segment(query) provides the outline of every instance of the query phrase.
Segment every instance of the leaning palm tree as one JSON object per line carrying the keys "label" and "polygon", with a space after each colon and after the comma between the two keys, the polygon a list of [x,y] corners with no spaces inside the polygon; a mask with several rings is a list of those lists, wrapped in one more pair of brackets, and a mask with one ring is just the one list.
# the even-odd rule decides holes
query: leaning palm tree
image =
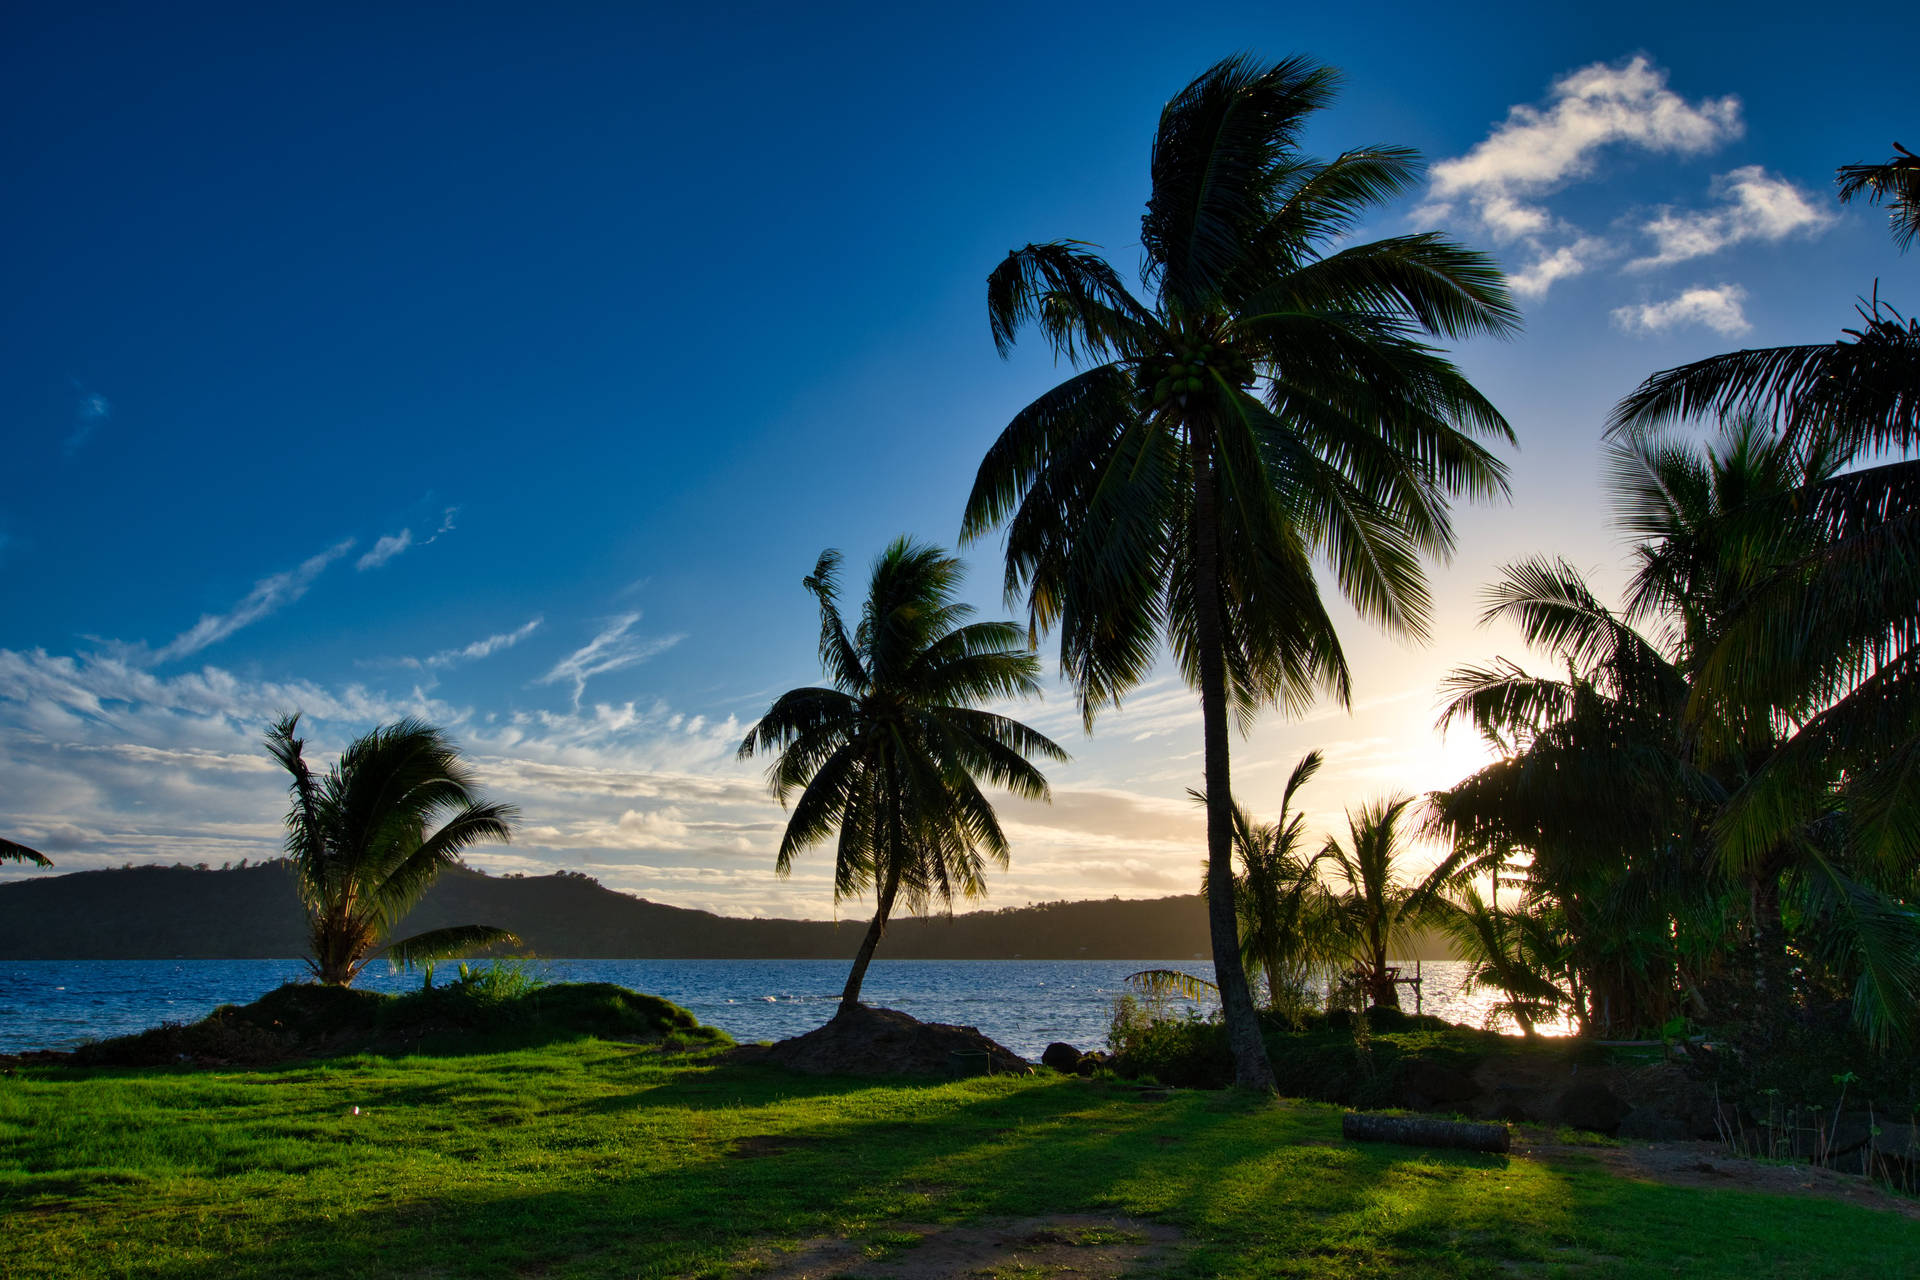
{"label": "leaning palm tree", "polygon": [[52,861],[43,854],[27,846],[4,838],[0,838],[0,861],[17,861],[29,863],[42,867],[49,867],[53,865]]}
{"label": "leaning palm tree", "polygon": [[410,717],[375,729],[352,741],[324,775],[316,775],[307,763],[295,713],[276,722],[266,736],[269,753],[292,775],[285,847],[307,912],[311,955],[307,963],[319,983],[347,987],[377,952],[396,964],[425,963],[517,940],[507,930],[485,925],[451,926],[388,942],[390,932],[464,850],[483,840],[509,841],[517,814],[511,806],[483,800],[456,748],[440,729]]}
{"label": "leaning palm tree", "polygon": [[1081,371],[1018,412],[985,457],[964,514],[963,541],[1007,523],[1006,592],[1027,598],[1031,632],[1059,629],[1062,667],[1077,689],[1086,724],[1149,674],[1163,633],[1202,705],[1211,945],[1240,1085],[1271,1090],[1273,1081],[1235,936],[1230,722],[1274,704],[1297,710],[1324,693],[1346,701],[1350,674],[1313,571],[1321,559],[1362,615],[1402,635],[1424,637],[1429,604],[1421,557],[1451,550],[1450,498],[1504,493],[1505,470],[1480,441],[1512,439],[1508,424],[1428,338],[1511,333],[1519,323],[1493,262],[1436,234],[1405,235],[1331,250],[1374,208],[1417,182],[1420,162],[1410,149],[1370,146],[1321,162],[1297,150],[1305,121],[1332,99],[1337,73],[1298,57],[1265,67],[1238,56],[1213,66],[1164,107],[1152,153],[1152,192],[1142,224],[1144,299],[1081,241],[1035,244],[1013,251],[988,279],[991,331],[1003,355],[1028,325]]}
{"label": "leaning palm tree", "polygon": [[850,635],[837,607],[839,552],[826,550],[803,585],[820,603],[820,655],[833,687],[800,687],[779,697],[738,748],[741,759],[777,752],[769,771],[770,788],[784,804],[797,793],[776,857],[776,871],[786,876],[797,854],[837,833],[834,901],[876,889],[877,908],[843,989],[839,1014],[856,1009],[865,973],[899,900],[915,911],[984,893],[986,861],[1007,866],[1009,842],[979,783],[982,779],[1026,799],[1048,800],[1049,786],[1029,757],[1068,758],[1054,742],[1013,719],[980,709],[989,700],[1038,695],[1037,662],[1015,622],[968,622],[973,609],[954,599],[963,569],[956,557],[902,537],[875,559],[863,615]]}

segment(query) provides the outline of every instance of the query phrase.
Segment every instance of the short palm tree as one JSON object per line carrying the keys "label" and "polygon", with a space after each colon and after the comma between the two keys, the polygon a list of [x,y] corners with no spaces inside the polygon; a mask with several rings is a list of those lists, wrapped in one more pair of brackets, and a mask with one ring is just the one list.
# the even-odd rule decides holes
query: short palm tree
{"label": "short palm tree", "polygon": [[[1308,752],[1291,771],[1283,792],[1278,820],[1262,824],[1238,803],[1233,808],[1235,851],[1239,869],[1232,882],[1242,968],[1264,976],[1269,1011],[1284,1012],[1301,1007],[1315,977],[1338,957],[1338,916],[1316,869],[1327,854],[1302,857],[1306,817],[1291,807],[1297,791],[1320,769],[1324,757],[1317,750]],[[1219,999],[1219,985],[1182,970],[1150,969],[1130,974],[1124,981],[1152,997],[1175,995],[1197,1002]],[[1203,868],[1203,888],[1210,890],[1210,869]],[[1190,796],[1204,806],[1205,794],[1190,790]]]}
{"label": "short palm tree", "polygon": [[1566,942],[1563,917],[1557,909],[1502,910],[1483,899],[1472,884],[1464,884],[1453,897],[1439,899],[1430,922],[1450,940],[1469,965],[1464,991],[1492,990],[1504,997],[1489,1009],[1490,1017],[1511,1016],[1525,1037],[1537,1036],[1537,1023],[1553,1017],[1575,999],[1557,981],[1566,970]]}
{"label": "short palm tree", "polygon": [[1234,806],[1235,846],[1240,868],[1233,888],[1243,965],[1264,975],[1269,1009],[1279,1010],[1300,1000],[1320,970],[1325,968],[1332,950],[1330,901],[1317,871],[1327,853],[1306,853],[1306,816],[1292,807],[1298,791],[1317,773],[1324,761],[1318,750],[1308,752],[1293,768],[1283,789],[1278,819],[1271,823],[1258,823],[1239,805]]}
{"label": "short palm tree", "polygon": [[457,750],[441,730],[412,717],[379,727],[352,741],[325,775],[315,775],[305,760],[297,713],[274,723],[266,737],[269,752],[292,776],[285,846],[308,917],[312,954],[307,963],[319,983],[349,986],[370,958],[381,952],[396,964],[424,963],[516,940],[507,930],[485,925],[452,926],[389,942],[391,931],[444,870],[457,864],[460,853],[481,840],[509,841],[517,814],[511,806],[484,801]]}
{"label": "short palm tree", "polygon": [[875,887],[878,905],[842,992],[841,1014],[857,1008],[863,979],[897,901],[916,909],[984,893],[986,860],[1007,866],[1009,843],[979,783],[983,780],[1027,799],[1048,800],[1049,785],[1029,757],[1068,758],[1054,742],[1011,718],[980,709],[983,702],[1038,694],[1037,659],[1012,621],[968,622],[973,609],[954,599],[962,573],[960,561],[936,548],[900,538],[876,558],[862,615],[850,635],[837,607],[839,553],[827,550],[803,585],[820,603],[820,656],[833,687],[800,687],[781,696],[744,738],[738,755],[775,754],[768,774],[773,793],[792,810],[776,856],[776,871],[785,876],[800,853],[836,832],[835,902]]}
{"label": "short palm tree", "polygon": [[1152,153],[1152,191],[1142,223],[1144,300],[1081,241],[1032,244],[1012,252],[988,279],[992,335],[1004,354],[1028,325],[1081,371],[1018,412],[985,457],[964,514],[963,541],[1007,523],[1006,591],[1027,597],[1030,630],[1059,629],[1062,666],[1077,688],[1087,725],[1151,671],[1163,633],[1202,707],[1211,941],[1239,1085],[1274,1087],[1235,933],[1230,725],[1274,704],[1299,709],[1324,692],[1346,700],[1350,673],[1313,573],[1320,558],[1362,615],[1402,635],[1424,636],[1429,603],[1420,556],[1451,550],[1450,498],[1504,493],[1504,469],[1480,441],[1511,439],[1511,428],[1428,338],[1511,333],[1519,323],[1493,262],[1434,233],[1334,247],[1373,209],[1418,181],[1419,159],[1408,149],[1370,146],[1321,162],[1297,150],[1306,119],[1332,100],[1337,73],[1298,57],[1266,67],[1238,56],[1214,65],[1164,107]]}
{"label": "short palm tree", "polygon": [[43,854],[27,846],[0,837],[0,861],[17,861],[29,863],[42,867],[49,867],[53,865],[50,859]]}
{"label": "short palm tree", "polygon": [[1399,796],[1368,803],[1357,816],[1349,813],[1349,847],[1343,847],[1336,838],[1328,838],[1324,854],[1340,876],[1334,887],[1335,905],[1352,970],[1374,1007],[1399,1007],[1396,972],[1388,962],[1394,947],[1412,943],[1414,930],[1435,914],[1437,900],[1432,885],[1408,883],[1401,875],[1403,847],[1399,824],[1415,798]]}

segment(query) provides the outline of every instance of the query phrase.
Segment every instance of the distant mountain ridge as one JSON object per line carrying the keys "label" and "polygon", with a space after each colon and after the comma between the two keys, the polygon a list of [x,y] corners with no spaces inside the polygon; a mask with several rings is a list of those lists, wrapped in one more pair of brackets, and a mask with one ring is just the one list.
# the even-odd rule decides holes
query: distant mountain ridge
{"label": "distant mountain ridge", "polygon": [[[232,869],[148,866],[27,878],[0,885],[0,959],[269,958],[305,953],[304,917],[287,867],[273,862]],[[567,872],[541,877],[494,877],[461,869],[445,874],[400,927],[400,935],[451,924],[486,923],[511,929],[538,955],[587,958],[846,958],[856,949],[867,922],[863,914],[842,922],[741,918],[655,903],[606,888],[588,876]],[[1182,958],[1210,953],[1204,901],[1198,895],[1142,900],[1076,901],[921,918],[897,918],[889,927],[882,958],[969,959],[984,958],[1075,959]]]}

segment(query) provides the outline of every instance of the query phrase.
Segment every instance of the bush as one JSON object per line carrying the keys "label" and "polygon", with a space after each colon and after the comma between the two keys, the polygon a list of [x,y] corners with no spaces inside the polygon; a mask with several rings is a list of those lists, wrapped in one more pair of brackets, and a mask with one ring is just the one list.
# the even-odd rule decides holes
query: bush
{"label": "bush", "polygon": [[[1324,1014],[1290,1012],[1262,1016],[1263,1032],[1279,1090],[1284,1095],[1360,1107],[1397,1106],[1407,1064],[1419,1058],[1467,1073],[1502,1040],[1495,1034],[1449,1024],[1440,1019],[1388,1009],[1369,1010],[1363,1017],[1341,1008]],[[1224,1025],[1215,1018],[1158,1016],[1128,996],[1116,1002],[1109,1042],[1114,1051],[1113,1071],[1126,1078],[1154,1077],[1158,1082],[1185,1087],[1223,1088],[1233,1080],[1233,1063]]]}

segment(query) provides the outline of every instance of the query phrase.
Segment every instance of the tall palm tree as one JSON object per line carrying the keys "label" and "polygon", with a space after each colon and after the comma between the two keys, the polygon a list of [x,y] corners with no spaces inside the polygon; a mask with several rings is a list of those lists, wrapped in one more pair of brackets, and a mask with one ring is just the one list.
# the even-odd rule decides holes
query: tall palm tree
{"label": "tall palm tree", "polygon": [[890,544],[873,563],[868,597],[851,635],[837,608],[839,553],[826,550],[803,585],[820,603],[820,657],[833,686],[797,688],[781,696],[744,738],[738,756],[777,753],[769,770],[770,787],[783,804],[798,791],[775,859],[778,873],[789,874],[795,856],[837,831],[835,901],[876,888],[877,908],[843,989],[840,1014],[856,1008],[864,976],[899,898],[914,910],[984,893],[986,860],[1007,866],[1009,843],[979,783],[982,779],[1026,799],[1048,800],[1049,785],[1029,757],[1068,758],[1054,742],[1013,719],[980,709],[986,701],[1039,694],[1038,663],[1015,622],[969,622],[972,608],[954,599],[963,570],[956,557],[903,537]]}
{"label": "tall palm tree", "polygon": [[511,806],[484,801],[457,750],[440,729],[411,717],[377,728],[352,741],[324,775],[316,775],[304,759],[305,741],[297,736],[299,715],[277,721],[265,736],[269,752],[291,775],[286,848],[308,916],[312,954],[307,963],[319,983],[349,986],[370,958],[382,952],[396,964],[423,963],[518,939],[504,929],[482,925],[452,926],[389,942],[391,931],[444,870],[457,864],[460,853],[481,840],[509,841],[517,814]]}
{"label": "tall palm tree", "polygon": [[52,861],[43,854],[27,846],[4,838],[0,838],[0,861],[17,861],[30,863],[42,867],[52,867]]}
{"label": "tall palm tree", "polygon": [[1511,333],[1519,321],[1492,261],[1434,234],[1405,235],[1328,251],[1373,209],[1418,181],[1418,157],[1406,148],[1367,147],[1321,162],[1297,148],[1307,118],[1332,100],[1337,73],[1298,57],[1266,67],[1238,56],[1214,65],[1163,108],[1151,157],[1152,191],[1142,223],[1142,298],[1082,241],[1031,244],[1010,254],[988,277],[991,330],[1003,355],[1028,325],[1081,371],[1017,413],[983,460],[963,518],[963,542],[1007,522],[1006,592],[1027,598],[1031,632],[1059,628],[1062,666],[1076,687],[1087,725],[1150,672],[1162,633],[1202,704],[1211,945],[1240,1085],[1270,1090],[1273,1082],[1235,935],[1229,723],[1275,703],[1296,710],[1323,693],[1347,699],[1350,673],[1313,573],[1321,558],[1362,615],[1402,635],[1424,637],[1429,602],[1420,556],[1451,550],[1450,498],[1503,494],[1505,470],[1480,441],[1512,439],[1508,424],[1428,338]]}

